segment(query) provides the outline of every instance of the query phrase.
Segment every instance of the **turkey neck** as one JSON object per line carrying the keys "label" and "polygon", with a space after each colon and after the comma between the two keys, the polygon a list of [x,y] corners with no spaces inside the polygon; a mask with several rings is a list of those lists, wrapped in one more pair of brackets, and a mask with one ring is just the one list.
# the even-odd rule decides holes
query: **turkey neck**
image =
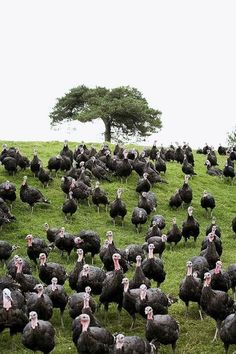
{"label": "turkey neck", "polygon": [[119,271],[121,268],[119,262],[118,258],[117,260],[116,258],[114,261],[114,269],[115,271]]}
{"label": "turkey neck", "polygon": [[23,273],[22,272],[22,266],[24,265],[17,263],[16,265],[17,269],[16,273],[19,274]]}
{"label": "turkey neck", "polygon": [[89,322],[87,321],[81,321],[82,328],[82,332],[86,332],[87,331],[89,326]]}
{"label": "turkey neck", "polygon": [[32,239],[28,239],[27,241],[28,245],[28,247],[32,247],[33,240]]}
{"label": "turkey neck", "polygon": [[35,319],[31,319],[31,326],[34,330],[38,325],[38,321],[37,318],[33,318]]}
{"label": "turkey neck", "polygon": [[3,297],[3,309],[4,307],[7,312],[12,306],[11,300],[4,296]]}
{"label": "turkey neck", "polygon": [[153,259],[154,258],[153,249],[149,249],[148,256],[149,259]]}

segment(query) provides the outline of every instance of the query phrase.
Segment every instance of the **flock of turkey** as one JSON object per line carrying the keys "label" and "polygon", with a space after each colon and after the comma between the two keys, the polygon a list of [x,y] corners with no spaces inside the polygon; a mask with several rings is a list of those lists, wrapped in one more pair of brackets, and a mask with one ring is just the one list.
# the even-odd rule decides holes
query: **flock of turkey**
{"label": "flock of turkey", "polygon": [[[164,292],[160,288],[166,277],[165,263],[162,256],[167,242],[172,249],[183,239],[186,245],[192,237],[195,243],[200,233],[200,226],[194,215],[194,209],[191,204],[193,196],[190,180],[199,174],[194,163],[194,155],[191,148],[187,145],[165,148],[158,148],[155,141],[151,148],[140,152],[117,145],[113,152],[105,143],[98,152],[94,147],[88,148],[82,143],[72,152],[66,140],[59,154],[49,159],[47,169],[43,169],[43,163],[35,149],[32,160],[22,155],[17,148],[4,145],[0,157],[0,161],[12,181],[0,180],[0,223],[3,235],[5,224],[18,221],[14,213],[14,203],[19,194],[20,201],[29,205],[32,215],[36,203],[54,203],[46,198],[46,190],[57,176],[59,171],[64,174],[60,181],[61,192],[66,196],[61,206],[66,222],[73,223],[73,216],[85,203],[94,205],[99,213],[109,213],[114,225],[122,228],[128,213],[127,206],[122,197],[123,187],[117,188],[115,200],[109,200],[105,187],[115,179],[120,181],[122,186],[128,186],[131,174],[137,174],[137,182],[135,190],[138,196],[137,204],[131,212],[131,222],[139,235],[145,223],[149,224],[143,242],[125,245],[123,250],[116,245],[112,231],[107,231],[104,244],[102,244],[99,234],[93,230],[82,230],[75,234],[67,232],[64,227],[51,228],[48,223],[44,223],[46,238],[35,237],[31,234],[26,235],[27,259],[21,249],[18,253],[22,256],[11,254],[18,249],[8,240],[0,238],[0,260],[6,264],[7,271],[0,279],[0,332],[9,327],[10,335],[22,332],[22,344],[33,351],[51,352],[55,346],[55,330],[50,321],[54,308],[59,308],[61,315],[61,325],[64,326],[63,314],[67,308],[72,321],[72,339],[79,354],[111,353],[155,353],[161,345],[171,344],[174,353],[181,331],[179,324],[167,311],[178,298]],[[234,299],[236,298],[236,263],[229,266],[226,272],[222,270],[221,256],[223,251],[223,243],[220,229],[212,213],[217,204],[214,196],[204,189],[199,204],[206,212],[206,217],[211,218],[211,223],[207,229],[199,252],[186,262],[187,271],[180,284],[178,296],[186,305],[186,316],[189,311],[189,301],[198,303],[200,320],[203,320],[202,311],[216,321],[215,341],[218,332],[227,353],[230,344],[236,344],[236,320]],[[183,175],[183,182],[169,199],[169,208],[176,211],[180,208],[187,208],[186,218],[179,228],[174,216],[172,225],[165,234],[166,221],[162,215],[154,215],[158,204],[157,194],[152,190],[156,184],[169,183],[165,175],[169,162],[176,162],[180,164]],[[206,174],[224,179],[226,183],[234,189],[236,147],[229,149],[219,146],[218,154],[225,156],[225,164],[223,169],[218,168],[217,153],[207,145],[196,152],[205,155]],[[135,328],[136,316],[140,315],[146,319],[145,339],[138,336],[126,336],[122,333],[112,333],[104,327],[109,317],[109,306],[112,302],[117,304],[118,317],[121,310],[127,311],[131,319],[131,328]],[[69,261],[72,252],[76,252],[78,257],[73,270],[68,273],[62,257],[60,263],[50,262],[50,255],[55,252],[66,253]],[[20,169],[26,171],[18,191],[13,178]],[[42,185],[40,190],[27,182],[29,173],[39,180]],[[101,310],[102,305],[104,310],[104,324],[96,319],[96,311]],[[94,258],[98,254],[103,266],[99,267],[94,265]],[[236,235],[236,215],[230,226]],[[129,278],[124,274],[131,269],[135,263],[135,269]],[[64,285],[67,281],[72,291],[70,295]],[[91,264],[86,263],[87,253],[91,254]],[[231,288],[233,292],[233,298],[228,292]],[[34,266],[37,270],[32,274]]]}

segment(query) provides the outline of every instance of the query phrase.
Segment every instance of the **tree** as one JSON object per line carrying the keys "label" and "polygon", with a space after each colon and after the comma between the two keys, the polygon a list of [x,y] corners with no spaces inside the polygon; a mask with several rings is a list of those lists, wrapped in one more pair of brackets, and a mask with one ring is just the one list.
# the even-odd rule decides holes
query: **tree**
{"label": "tree", "polygon": [[229,133],[228,132],[227,138],[229,146],[231,146],[236,145],[236,126],[235,126],[233,131]]}
{"label": "tree", "polygon": [[82,85],[72,89],[62,97],[57,99],[57,102],[49,116],[50,116],[52,125],[59,123],[65,120],[69,121],[73,120],[77,120],[81,122],[88,122],[100,118],[104,122],[105,128],[105,140],[109,142],[116,137],[127,137],[134,136],[138,139],[147,137],[161,128],[161,111],[149,107],[147,101],[137,89],[128,86],[109,89],[103,87],[89,88]]}

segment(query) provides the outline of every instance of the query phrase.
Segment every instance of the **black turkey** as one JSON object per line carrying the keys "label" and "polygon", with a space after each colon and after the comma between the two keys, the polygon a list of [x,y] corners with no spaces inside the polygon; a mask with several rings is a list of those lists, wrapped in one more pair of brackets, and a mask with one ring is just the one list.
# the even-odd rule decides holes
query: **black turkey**
{"label": "black turkey", "polygon": [[165,315],[153,315],[153,310],[150,306],[146,306],[145,313],[147,316],[146,333],[146,337],[148,341],[154,344],[162,344],[166,345],[171,344],[173,352],[174,354],[176,347],[176,343],[179,337],[180,331],[179,325],[175,319],[171,316],[167,314]]}
{"label": "black turkey", "polygon": [[145,209],[148,215],[153,211],[157,210],[156,209],[157,203],[156,195],[152,192],[142,192],[139,198],[138,205],[139,208],[141,208]]}
{"label": "black turkey", "polygon": [[142,262],[142,257],[139,255],[137,255],[136,258],[136,266],[135,271],[133,277],[130,281],[129,284],[129,288],[131,289],[135,289],[139,288],[142,284],[145,284],[147,288],[150,288],[151,286],[151,281],[144,275],[141,264]]}
{"label": "black turkey", "polygon": [[2,240],[0,240],[0,261],[6,264],[6,262],[10,257],[12,253],[13,252],[19,247],[15,245],[11,245],[8,241]]}
{"label": "black turkey", "polygon": [[210,161],[208,160],[205,161],[206,168],[207,166],[206,173],[209,174],[211,176],[215,176],[222,177],[223,173],[223,171],[222,170],[211,165]]}
{"label": "black turkey", "polygon": [[49,296],[44,293],[44,289],[43,284],[38,283],[35,287],[35,291],[36,289],[37,293],[28,293],[27,296],[26,300],[27,310],[29,314],[32,311],[36,311],[38,315],[39,318],[43,320],[50,320],[53,314],[53,304]]}
{"label": "black turkey", "polygon": [[68,300],[69,314],[72,319],[74,319],[81,314],[84,306],[84,297],[87,295],[89,295],[89,306],[93,314],[96,311],[97,307],[96,301],[90,296],[91,289],[90,287],[86,287],[84,292],[75,293],[70,296]]}
{"label": "black turkey", "polygon": [[56,155],[58,156],[54,156],[49,159],[48,162],[47,168],[49,169],[50,173],[54,170],[55,170],[55,173],[57,177],[57,172],[60,170],[62,161],[62,156],[60,155]]}
{"label": "black turkey", "polygon": [[42,184],[44,188],[48,187],[49,183],[54,180],[53,179],[49,174],[49,171],[46,171],[43,167],[42,163],[40,163],[40,167],[38,173],[38,178],[39,180]]}
{"label": "black turkey", "polygon": [[48,285],[51,284],[51,279],[55,276],[58,280],[58,284],[63,285],[64,284],[67,278],[67,274],[65,268],[60,264],[52,262],[47,263],[47,258],[45,253],[41,253],[39,256],[40,265],[39,266],[39,277],[41,281]]}
{"label": "black turkey", "polygon": [[124,150],[123,155],[123,159],[119,160],[117,160],[116,165],[116,171],[115,169],[116,176],[120,177],[121,183],[123,180],[124,177],[127,184],[128,177],[131,175],[133,169],[131,164],[128,158],[128,151],[126,150]]}
{"label": "black turkey", "polygon": [[[7,274],[8,274],[13,278],[15,278],[16,274],[17,266],[18,259],[21,258],[17,255],[15,255],[7,264]],[[31,268],[29,262],[23,259],[22,270],[24,274],[32,274]]]}
{"label": "black turkey", "polygon": [[47,238],[50,243],[54,243],[57,236],[61,230],[61,228],[50,228],[48,223],[45,223],[44,226],[44,230],[45,228]]}
{"label": "black turkey", "polygon": [[65,220],[67,221],[68,220],[68,216],[67,216],[69,213],[72,219],[72,215],[77,211],[77,207],[78,208],[76,199],[73,198],[73,191],[69,191],[69,199],[64,202],[62,206],[62,210],[65,216]]}
{"label": "black turkey", "polygon": [[204,274],[209,271],[209,265],[205,257],[201,256],[194,256],[189,260],[192,262],[193,270],[193,275],[194,277],[198,277],[203,280],[204,278]]}
{"label": "black turkey", "polygon": [[64,311],[68,301],[68,296],[63,286],[59,284],[58,285],[58,281],[56,277],[53,277],[51,280],[51,284],[46,287],[45,290],[45,294],[48,295],[52,302],[53,306],[53,308],[58,308],[60,309],[61,319],[61,323],[62,327],[64,327],[64,323],[63,318]]}
{"label": "black turkey", "polygon": [[201,311],[200,306],[200,301],[202,290],[203,284],[202,280],[198,277],[197,276],[193,276],[193,265],[191,261],[187,261],[187,273],[185,277],[181,282],[179,288],[179,298],[185,303],[186,307],[186,314],[188,314],[189,301],[198,303],[200,317],[202,321],[203,320]]}
{"label": "black turkey", "polygon": [[104,205],[107,212],[107,206],[109,205],[109,201],[108,198],[107,193],[100,188],[100,182],[98,181],[96,181],[95,187],[92,191],[92,201],[94,205],[96,205],[98,213],[99,213],[100,209],[100,205]]}
{"label": "black turkey", "polygon": [[116,337],[116,343],[114,348],[113,351],[114,354],[118,354],[122,353],[127,354],[133,353],[138,354],[149,354],[153,353],[153,346],[146,340],[138,336],[125,336],[122,334],[118,334]]}
{"label": "black turkey", "polygon": [[33,208],[36,203],[41,203],[50,204],[50,201],[44,197],[42,193],[37,189],[28,185],[27,180],[27,176],[24,176],[22,184],[20,188],[20,198],[22,202],[29,204],[29,205],[31,208],[31,213],[33,213]]}
{"label": "black turkey", "polygon": [[142,264],[142,269],[145,275],[148,279],[152,279],[157,282],[157,288],[165,279],[166,273],[164,270],[164,266],[162,260],[153,256],[153,251],[155,247],[153,244],[149,244],[148,247],[148,258],[143,261]]}
{"label": "black turkey", "polygon": [[30,234],[25,237],[25,238],[27,242],[27,254],[30,260],[31,259],[37,266],[37,261],[41,253],[45,253],[47,257],[49,255],[50,249],[46,243],[44,239],[37,238],[33,237],[34,236]]}
{"label": "black turkey", "polygon": [[54,349],[55,345],[55,331],[51,323],[43,320],[39,320],[36,312],[32,310],[29,315],[30,322],[25,326],[23,331],[21,340],[23,345],[27,348],[35,352],[40,351],[46,354],[50,353]]}
{"label": "black turkey", "polygon": [[210,269],[211,269],[215,268],[216,262],[220,260],[220,257],[216,249],[215,242],[214,243],[215,235],[212,233],[210,233],[207,237],[207,245],[206,249],[202,250],[200,254],[200,256],[201,256],[205,257],[209,265]]}
{"label": "black turkey", "polygon": [[86,264],[84,264],[82,269],[78,276],[77,285],[77,292],[83,292],[88,285],[91,289],[91,293],[97,295],[101,294],[102,290],[102,284],[103,282],[106,277],[106,275],[105,271],[98,267],[93,266]]}
{"label": "black turkey", "polygon": [[211,275],[211,286],[213,290],[219,290],[227,292],[231,287],[231,280],[229,275],[228,272],[223,271],[222,268],[222,262],[217,260],[215,268],[210,271]]}
{"label": "black turkey", "polygon": [[125,202],[121,200],[121,197],[123,190],[122,188],[118,188],[116,195],[116,199],[112,202],[110,204],[110,215],[113,220],[114,226],[116,223],[116,218],[120,216],[122,225],[123,227],[124,219],[125,215],[127,214],[127,210]]}
{"label": "black turkey", "polygon": [[63,156],[65,156],[69,158],[72,163],[73,159],[73,151],[70,149],[68,145],[68,141],[66,139],[64,142],[64,145],[61,151],[60,150],[60,155]]}
{"label": "black turkey", "polygon": [[151,184],[149,180],[148,179],[148,174],[145,172],[143,175],[143,177],[139,179],[136,187],[136,191],[137,193],[148,192],[151,188]]}
{"label": "black turkey", "polygon": [[9,201],[12,208],[12,204],[16,199],[16,188],[14,184],[8,181],[7,181],[0,184],[0,197],[5,201]]}
{"label": "black turkey", "polygon": [[43,162],[39,159],[38,154],[38,153],[36,149],[34,149],[34,154],[33,158],[30,163],[30,168],[32,172],[34,175],[35,178],[36,176],[37,178],[38,174],[40,168],[40,164]]}
{"label": "black turkey", "polygon": [[79,234],[78,233],[74,239],[75,247],[77,248],[81,248],[83,251],[85,256],[88,252],[89,253],[91,254],[92,264],[94,263],[94,258],[96,254],[99,254],[101,245],[101,242],[100,237],[97,232],[96,232],[92,230],[81,230]]}
{"label": "black turkey", "polygon": [[157,152],[156,158],[155,161],[155,170],[160,173],[160,172],[164,172],[165,173],[167,168],[166,165],[166,161],[163,159],[162,158],[160,154],[160,152]]}
{"label": "black turkey", "polygon": [[175,246],[179,243],[182,238],[182,232],[178,226],[176,222],[176,218],[174,217],[172,220],[173,223],[172,228],[170,228],[166,235],[167,237],[167,243],[169,243],[173,250],[173,244],[174,242]]}
{"label": "black turkey", "polygon": [[204,283],[201,296],[200,303],[202,310],[216,321],[216,331],[214,336],[213,341],[216,340],[218,331],[220,327],[221,322],[229,315],[234,312],[234,303],[233,299],[229,297],[227,293],[217,290],[213,290],[211,287],[211,275],[209,272],[204,274]]}
{"label": "black turkey", "polygon": [[219,330],[220,338],[223,341],[224,345],[225,353],[227,354],[228,352],[229,346],[233,344],[236,344],[236,313],[234,313],[229,315],[228,315],[223,322],[222,322]]}
{"label": "black turkey", "polygon": [[[55,245],[61,252],[62,257],[65,251],[67,254],[67,261],[69,261],[69,257],[71,253],[71,252],[74,248],[75,247],[74,236],[66,232],[64,227],[62,227],[57,235],[55,239]],[[46,252],[41,252],[44,253]]]}
{"label": "black turkey", "polygon": [[176,189],[175,193],[170,197],[169,202],[169,207],[172,209],[176,209],[180,207],[183,202],[183,201],[180,195],[179,190],[180,189]]}
{"label": "black turkey", "polygon": [[206,237],[209,233],[213,232],[213,227],[214,229],[214,231],[216,235],[220,238],[221,236],[221,229],[216,223],[216,219],[213,215],[211,224],[207,226],[206,231]]}
{"label": "black turkey", "polygon": [[192,164],[189,162],[186,154],[184,154],[184,159],[182,165],[182,171],[185,175],[189,175],[192,176],[197,174],[194,172],[194,168]]}
{"label": "black turkey", "polygon": [[192,189],[189,185],[189,181],[190,175],[185,175],[184,180],[184,182],[181,188],[179,188],[179,193],[181,198],[183,202],[187,205],[191,204],[191,202],[193,198],[193,194]]}
{"label": "black turkey", "polygon": [[210,217],[212,217],[212,212],[216,205],[214,197],[208,192],[205,189],[204,191],[200,201],[201,205],[201,207],[205,209],[206,211],[206,215],[208,215],[210,208]]}
{"label": "black turkey", "polygon": [[137,232],[140,232],[141,226],[141,225],[146,223],[148,215],[147,214],[146,210],[142,208],[136,207],[133,210],[132,214],[131,219],[132,224],[134,224]]}
{"label": "black turkey", "polygon": [[8,173],[10,175],[14,176],[16,174],[17,170],[17,159],[13,157],[8,156],[4,158],[0,163],[1,164],[5,167],[5,169]]}
{"label": "black turkey", "polygon": [[74,268],[69,274],[68,278],[69,284],[72,290],[76,290],[77,289],[77,285],[78,279],[80,273],[83,268],[84,262],[85,264],[83,257],[83,250],[81,249],[77,249],[77,253],[78,257],[75,265]]}
{"label": "black turkey", "polygon": [[22,293],[33,292],[35,291],[35,287],[39,282],[40,281],[33,276],[29,274],[24,274],[23,271],[23,259],[18,257],[16,267],[17,268],[15,278],[16,282],[20,284],[20,288],[22,292]]}
{"label": "black turkey", "polygon": [[193,209],[190,205],[190,207],[188,207],[188,213],[187,220],[183,222],[182,227],[182,234],[185,240],[185,245],[187,241],[191,236],[194,238],[194,242],[196,242],[196,240],[200,232],[200,227],[198,222],[193,216]]}

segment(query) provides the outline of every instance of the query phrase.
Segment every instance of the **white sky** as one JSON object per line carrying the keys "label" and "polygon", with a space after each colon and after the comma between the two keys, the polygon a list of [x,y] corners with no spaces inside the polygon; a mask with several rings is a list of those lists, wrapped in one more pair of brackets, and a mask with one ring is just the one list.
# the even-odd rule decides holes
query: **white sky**
{"label": "white sky", "polygon": [[[0,3],[0,29],[1,33],[0,78],[1,101],[0,106],[0,140],[47,140],[102,141],[103,125],[98,123],[83,125],[66,125],[55,131],[50,129],[49,113],[56,102],[56,98],[61,96],[75,86],[84,84],[90,87],[103,86],[111,88],[123,85],[133,86],[140,90],[151,106],[161,110],[163,127],[161,131],[155,138],[166,146],[172,142],[188,141],[192,147],[202,146],[207,142],[215,147],[220,143],[226,144],[227,132],[231,132],[236,124],[235,86],[236,82],[236,51],[235,42],[236,28],[235,13],[236,5],[235,1],[200,0],[196,1],[184,0],[163,1],[157,0],[96,0],[92,1],[72,0],[34,0],[9,0]],[[151,144],[155,137],[151,137],[146,143]]]}

